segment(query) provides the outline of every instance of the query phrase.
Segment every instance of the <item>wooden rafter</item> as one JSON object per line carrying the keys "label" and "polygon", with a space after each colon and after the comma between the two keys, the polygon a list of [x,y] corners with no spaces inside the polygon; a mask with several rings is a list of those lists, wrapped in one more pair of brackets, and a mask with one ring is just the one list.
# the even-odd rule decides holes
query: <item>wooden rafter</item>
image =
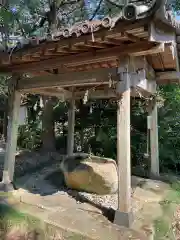
{"label": "wooden rafter", "polygon": [[133,56],[140,56],[149,55],[153,54],[160,53],[164,52],[164,43],[162,43],[158,45],[151,49],[150,49],[143,51],[139,51],[138,53],[138,51],[131,54]]}
{"label": "wooden rafter", "polygon": [[[149,18],[147,18],[140,21],[132,23],[126,22],[128,23],[119,23],[113,28],[109,31],[108,32],[106,28],[104,28],[101,30],[93,33],[94,39],[99,39],[108,37],[119,36],[124,35],[121,33],[128,32],[126,33],[131,34],[135,33],[140,30],[143,31],[144,31],[144,25],[148,24]],[[69,45],[73,45],[90,41],[92,41],[92,34],[86,34],[88,35],[83,35],[79,38],[75,37],[72,37],[67,39],[65,38],[58,41],[52,42],[54,41],[49,42],[45,42],[40,44],[33,47],[27,47],[20,50],[14,55],[19,56],[17,55],[21,56],[24,52],[25,54],[30,53],[37,52],[44,48],[54,48],[54,46],[55,44],[63,47],[67,47]]]}
{"label": "wooden rafter", "polygon": [[[122,56],[127,54],[131,55],[138,52],[141,56],[143,51],[144,55],[148,49],[147,55],[151,53],[151,48],[154,52],[154,47],[159,45],[160,44],[149,43],[151,42],[141,41],[143,42],[130,44],[128,46],[124,46],[124,45],[118,47],[114,47],[109,49],[98,50],[94,52],[89,52],[70,56],[56,57],[42,61],[38,62],[25,63],[9,66],[6,71],[20,72],[19,73],[35,71],[40,70],[38,71],[44,70],[48,68],[58,68],[62,65],[71,66],[76,66],[84,64],[90,64],[96,62],[100,62],[105,60],[109,61],[117,59]],[[161,48],[160,51],[162,51]]]}

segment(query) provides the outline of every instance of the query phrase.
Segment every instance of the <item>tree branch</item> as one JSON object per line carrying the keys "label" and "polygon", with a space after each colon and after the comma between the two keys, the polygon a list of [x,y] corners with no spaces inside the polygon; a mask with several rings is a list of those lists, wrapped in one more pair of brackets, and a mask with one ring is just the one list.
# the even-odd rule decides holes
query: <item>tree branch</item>
{"label": "tree branch", "polygon": [[118,4],[111,0],[105,0],[112,5],[116,6],[116,7],[120,8],[124,7],[124,4]]}
{"label": "tree branch", "polygon": [[[15,18],[15,19],[17,22],[20,28],[21,32],[24,37],[26,37],[26,35],[22,26],[18,17],[14,14]],[[1,8],[2,6],[8,13],[9,10],[6,6],[0,3]]]}

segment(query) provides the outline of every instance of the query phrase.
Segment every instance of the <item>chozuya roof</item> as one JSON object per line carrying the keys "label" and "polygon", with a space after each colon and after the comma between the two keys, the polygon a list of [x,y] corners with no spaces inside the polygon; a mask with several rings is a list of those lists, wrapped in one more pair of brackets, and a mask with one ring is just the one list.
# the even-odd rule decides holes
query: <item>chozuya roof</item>
{"label": "chozuya roof", "polygon": [[[68,38],[77,38],[81,36],[102,30],[103,28],[112,29],[116,27],[119,23],[121,24],[129,22],[129,24],[136,21],[140,21],[141,19],[150,18],[154,18],[159,21],[171,27],[178,28],[180,27],[180,23],[173,17],[172,8],[167,4],[168,0],[130,0],[129,3],[124,5],[124,6],[117,16],[113,17],[106,16],[103,20],[86,21],[77,23],[70,27],[56,32],[55,34],[44,37],[38,41],[39,43],[48,41],[57,41]],[[20,42],[14,50],[13,48],[13,52],[16,52],[21,49],[31,48],[35,44],[31,42],[37,37],[32,37],[21,43]]]}
{"label": "chozuya roof", "polygon": [[[59,40],[63,38],[79,37],[82,35],[98,31],[103,28],[107,28],[111,29],[115,27],[119,22],[133,22],[144,18],[156,16],[154,17],[172,27],[179,28],[180,24],[173,16],[171,7],[168,4],[168,0],[130,0],[129,3],[124,5],[124,6],[117,16],[110,18],[112,17],[106,16],[103,20],[87,21],[77,23],[70,27],[56,32],[53,37],[49,35],[40,40],[42,41],[51,40]],[[32,37],[22,44],[18,45],[18,49],[24,47],[21,45],[30,45]]]}

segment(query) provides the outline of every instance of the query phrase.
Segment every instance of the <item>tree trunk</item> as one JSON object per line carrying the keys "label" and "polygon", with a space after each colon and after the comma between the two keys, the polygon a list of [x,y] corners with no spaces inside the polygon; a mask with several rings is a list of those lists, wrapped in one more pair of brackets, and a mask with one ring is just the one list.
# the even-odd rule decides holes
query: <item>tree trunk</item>
{"label": "tree trunk", "polygon": [[84,129],[82,126],[80,133],[80,141],[81,147],[81,151],[83,151],[84,145]]}
{"label": "tree trunk", "polygon": [[43,101],[44,107],[42,119],[42,149],[45,151],[55,151],[55,134],[54,127],[53,110],[53,106],[52,99],[51,99],[47,97],[43,97]]}
{"label": "tree trunk", "polygon": [[[53,109],[53,104],[51,99],[47,97],[43,97],[44,108],[43,115],[42,124],[43,132],[42,136],[43,138],[42,140],[43,144],[42,148],[46,151],[54,151],[55,149],[55,133],[54,128]],[[49,1],[50,6],[49,4],[50,9],[48,23],[49,21],[49,32],[52,33],[57,29],[57,4],[55,0],[52,1]]]}
{"label": "tree trunk", "polygon": [[4,114],[3,125],[3,136],[6,143],[7,138],[7,134],[8,120],[8,111],[7,107],[8,108],[6,104],[6,108]]}

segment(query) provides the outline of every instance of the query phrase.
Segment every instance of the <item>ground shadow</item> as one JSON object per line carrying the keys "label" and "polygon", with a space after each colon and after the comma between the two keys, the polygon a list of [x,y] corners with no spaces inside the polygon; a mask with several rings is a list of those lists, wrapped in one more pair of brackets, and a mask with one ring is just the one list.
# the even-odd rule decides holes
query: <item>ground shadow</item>
{"label": "ground shadow", "polygon": [[[14,183],[14,188],[16,189],[20,188],[24,189],[33,194],[38,194],[42,196],[46,196],[55,194],[58,192],[62,192],[67,193],[67,194],[78,202],[83,203],[87,203],[96,208],[100,210],[101,210],[102,214],[110,221],[113,222],[115,213],[115,211],[114,209],[103,206],[100,204],[95,203],[86,197],[81,195],[81,193],[75,190],[73,190],[67,187],[65,183],[63,172],[59,169],[59,170],[53,172],[48,175],[44,178],[44,183],[51,184],[52,188],[52,190],[44,193],[41,189],[35,187],[29,187],[24,184],[17,186],[16,181]],[[53,187],[53,186],[55,186],[54,190]],[[32,173],[27,173],[30,174]]]}
{"label": "ground shadow", "polygon": [[[16,161],[20,161],[20,167],[22,164],[25,170],[21,171],[21,168],[16,168],[15,171],[15,176],[14,187],[15,189],[22,188],[28,191],[33,194],[38,194],[42,196],[46,196],[56,194],[54,193],[61,192],[61,191],[66,193],[77,201],[83,203],[87,203],[101,210],[103,214],[109,221],[113,222],[115,213],[115,209],[103,206],[104,205],[95,203],[88,198],[83,195],[79,192],[68,188],[67,187],[64,180],[64,176],[61,170],[57,170],[50,173],[44,178],[42,182],[49,184],[52,186],[55,186],[55,188],[51,187],[49,191],[47,191],[43,192],[42,188],[47,186],[46,185],[41,188],[37,188],[36,186],[30,187],[25,184],[23,184],[28,177],[28,174],[30,177],[32,173],[38,176],[39,172],[44,168],[52,165],[53,164],[60,164],[60,163],[62,159],[58,158],[55,159],[51,153],[33,152],[23,152],[18,156]],[[15,180],[19,178],[23,179],[22,180],[21,183],[18,187]],[[73,164],[69,166],[74,166],[74,162],[80,163],[78,162],[82,160],[83,159],[78,157],[75,162],[72,158]],[[135,183],[136,186],[139,183]],[[143,185],[142,181],[141,184]],[[73,169],[68,169],[71,170]]]}
{"label": "ground shadow", "polygon": [[99,204],[95,203],[87,198],[87,197],[81,195],[78,191],[74,191],[71,189],[67,188],[66,184],[65,183],[64,176],[61,170],[57,170],[59,171],[54,172],[48,176],[47,176],[45,180],[49,181],[59,189],[62,189],[67,192],[67,194],[73,198],[78,202],[85,203],[87,203],[98,209],[102,211],[103,215],[108,218],[108,220],[112,222],[114,221],[115,211],[114,209],[110,208],[108,208]]}

